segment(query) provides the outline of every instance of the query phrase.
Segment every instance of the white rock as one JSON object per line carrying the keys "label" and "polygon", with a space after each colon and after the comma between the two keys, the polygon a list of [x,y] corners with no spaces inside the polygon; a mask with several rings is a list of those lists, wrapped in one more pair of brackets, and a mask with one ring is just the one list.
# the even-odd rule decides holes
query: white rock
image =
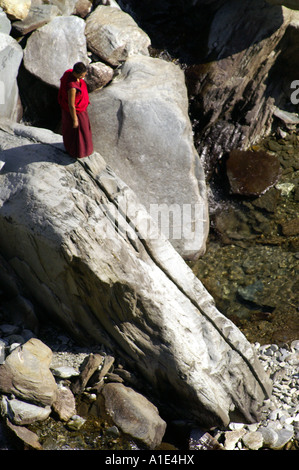
{"label": "white rock", "polygon": [[244,428],[244,423],[234,422],[230,422],[229,425],[229,429],[231,429],[233,431],[239,430]]}
{"label": "white rock", "polygon": [[87,64],[89,63],[87,52],[85,33],[85,21],[79,17],[73,16],[63,16],[55,18],[47,24],[32,33],[27,42],[24,52],[24,64],[26,69],[46,83],[58,88],[60,85],[60,79],[65,71],[73,66],[76,62],[81,61]]}
{"label": "white rock", "polygon": [[281,429],[278,433],[278,438],[274,445],[271,447],[274,449],[279,450],[283,448],[293,437],[293,431],[285,429]]}
{"label": "white rock", "polygon": [[57,367],[51,368],[53,375],[60,378],[68,378],[72,377],[80,375],[79,374],[79,372],[75,369],[73,367],[67,366],[59,366]]}
{"label": "white rock", "polygon": [[230,431],[225,432],[225,437],[224,448],[227,450],[234,450],[234,449],[239,441],[243,436],[246,432],[244,428],[241,428],[241,429]]}
{"label": "white rock", "polygon": [[5,117],[16,121],[20,116],[20,109],[19,94],[17,80],[18,71],[23,57],[23,52],[22,48],[15,39],[8,35],[9,34],[0,33],[0,117]]}
{"label": "white rock", "polygon": [[260,449],[263,445],[263,436],[261,432],[257,431],[255,432],[250,432],[244,435],[242,439],[244,444],[248,449],[252,450],[256,450]]}
{"label": "white rock", "polygon": [[4,9],[0,8],[0,33],[10,34],[11,28],[11,23],[7,16],[3,10]]}
{"label": "white rock", "polygon": [[263,437],[263,445],[270,447],[274,446],[275,444],[278,440],[278,434],[275,430],[270,427],[260,427],[259,430]]}

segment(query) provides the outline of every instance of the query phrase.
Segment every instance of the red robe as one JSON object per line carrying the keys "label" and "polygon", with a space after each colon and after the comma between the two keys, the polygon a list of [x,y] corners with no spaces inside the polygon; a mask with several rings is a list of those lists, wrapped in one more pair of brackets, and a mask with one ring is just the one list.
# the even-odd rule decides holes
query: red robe
{"label": "red robe", "polygon": [[[90,102],[89,101],[87,86],[84,80],[82,79],[78,82],[72,73],[72,69],[68,69],[60,79],[61,82],[58,95],[58,101],[62,110],[62,132],[65,149],[73,158],[81,158],[93,154],[93,146],[91,129],[87,108]],[[73,121],[70,112],[68,102],[68,91],[71,87],[76,89],[75,102],[75,107],[79,125],[78,128],[73,128]]]}

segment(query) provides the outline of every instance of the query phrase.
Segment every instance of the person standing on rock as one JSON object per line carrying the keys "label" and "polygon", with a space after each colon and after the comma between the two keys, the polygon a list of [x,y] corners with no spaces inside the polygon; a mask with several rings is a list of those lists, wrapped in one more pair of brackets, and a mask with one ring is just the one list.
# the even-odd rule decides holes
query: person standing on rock
{"label": "person standing on rock", "polygon": [[63,75],[60,80],[60,86],[58,95],[58,99],[62,112],[62,132],[64,145],[66,150],[69,155],[75,158],[82,158],[91,155],[93,151],[92,133],[87,108],[90,103],[87,86],[84,80],[87,70],[85,64],[81,62],[77,62],[72,69],[68,69]]}

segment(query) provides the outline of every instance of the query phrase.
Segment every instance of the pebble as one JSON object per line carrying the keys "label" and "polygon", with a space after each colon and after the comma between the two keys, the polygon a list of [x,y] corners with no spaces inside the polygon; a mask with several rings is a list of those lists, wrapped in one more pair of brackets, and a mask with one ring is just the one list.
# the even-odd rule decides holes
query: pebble
{"label": "pebble", "polygon": [[295,340],[289,345],[279,346],[275,344],[261,345],[256,342],[253,346],[261,363],[272,379],[273,381],[273,389],[271,397],[265,400],[261,408],[261,418],[260,422],[249,424],[231,422],[222,436],[218,429],[218,437],[219,441],[223,440],[225,449],[234,450],[256,450],[269,448],[275,450],[280,450],[296,444],[297,449],[299,446],[299,372],[298,368],[299,362],[299,340]]}
{"label": "pebble", "polygon": [[86,421],[86,419],[78,415],[73,415],[69,421],[67,423],[67,427],[71,430],[78,430],[83,426]]}
{"label": "pebble", "polygon": [[249,432],[245,434],[242,438],[242,440],[245,446],[246,447],[251,450],[256,450],[260,449],[263,445],[263,436],[261,432],[257,431],[253,432]]}

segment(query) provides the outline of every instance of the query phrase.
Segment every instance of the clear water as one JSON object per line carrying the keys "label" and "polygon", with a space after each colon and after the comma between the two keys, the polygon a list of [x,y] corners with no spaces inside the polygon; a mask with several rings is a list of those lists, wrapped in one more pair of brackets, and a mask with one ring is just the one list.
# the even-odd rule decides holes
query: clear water
{"label": "clear water", "polygon": [[220,311],[235,322],[251,342],[270,343],[285,343],[299,338],[299,156],[299,139],[294,131],[283,138],[270,137],[262,141],[254,150],[263,149],[276,154],[281,163],[282,173],[279,182],[260,197],[252,198],[234,197],[217,193],[213,187],[211,199],[211,231],[206,253],[200,260],[191,266],[194,272],[212,295]]}

